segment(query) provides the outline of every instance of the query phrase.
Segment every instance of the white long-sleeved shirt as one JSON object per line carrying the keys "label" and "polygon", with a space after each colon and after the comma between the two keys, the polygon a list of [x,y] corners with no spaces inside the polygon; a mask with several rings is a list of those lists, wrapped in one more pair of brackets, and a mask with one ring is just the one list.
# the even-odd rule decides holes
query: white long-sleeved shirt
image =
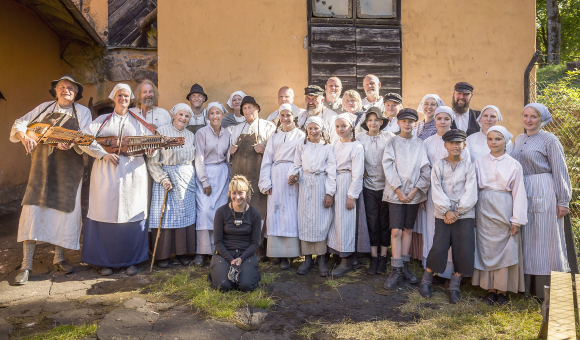
{"label": "white long-sleeved shirt", "polygon": [[336,168],[338,173],[342,170],[351,170],[351,183],[347,192],[347,196],[352,199],[357,199],[359,196],[362,190],[364,171],[364,149],[361,143],[357,141],[345,143],[342,143],[339,139],[334,145],[334,152],[336,159]]}
{"label": "white long-sleeved shirt", "polygon": [[414,187],[419,189],[413,200],[407,204],[416,204],[427,200],[427,194],[430,185],[429,181],[430,166],[425,145],[422,140],[416,137],[408,138],[404,138],[400,136],[395,136],[388,141],[385,147],[382,160],[382,164],[386,179],[386,185],[383,194],[383,201],[398,204],[403,204],[398,198],[395,190],[400,189],[407,195]]}
{"label": "white long-sleeved shirt", "polygon": [[288,178],[291,176],[298,175],[302,176],[304,172],[314,174],[326,172],[325,191],[327,195],[335,196],[336,190],[336,160],[334,154],[334,146],[330,144],[314,143],[307,141],[306,144],[302,143],[297,144],[294,160],[294,164],[289,171]]}
{"label": "white long-sleeved shirt", "polygon": [[450,210],[459,212],[460,219],[471,218],[475,218],[475,212],[474,208],[478,198],[477,183],[474,165],[468,159],[462,159],[454,168],[444,159],[440,159],[434,163],[431,175],[431,193],[435,208],[435,218],[444,219],[446,212]]}
{"label": "white long-sleeved shirt", "polygon": [[[324,124],[323,133],[327,133],[330,139],[328,143],[333,144],[340,139],[336,133],[335,122],[337,113],[325,107],[323,107],[321,111],[317,116],[323,120]],[[298,116],[297,126],[301,129],[306,130],[305,122],[309,116],[306,110],[303,110]]]}
{"label": "white long-sleeved shirt", "polygon": [[185,137],[185,143],[183,146],[169,149],[160,149],[152,156],[147,158],[147,167],[150,174],[154,181],[161,183],[164,179],[169,179],[169,175],[163,169],[163,165],[169,165],[192,164],[194,160],[196,151],[194,144],[194,134],[187,129],[179,130],[171,124],[157,128],[157,131],[162,135],[168,137]]}
{"label": "white long-sleeved shirt", "polygon": [[266,147],[262,161],[258,186],[261,192],[265,193],[272,188],[272,180],[271,175],[272,167],[275,163],[282,162],[294,162],[295,154],[297,145],[304,142],[305,134],[299,128],[295,128],[288,132],[283,132],[281,128],[275,133],[271,134]]}
{"label": "white long-sleeved shirt", "polygon": [[[445,142],[443,140],[441,136],[436,133],[426,139],[425,139],[424,143],[427,149],[427,155],[430,162],[432,166],[437,160],[442,159],[448,156],[448,152],[444,146]],[[469,149],[465,147],[461,155],[462,158],[471,161]]]}
{"label": "white long-sleeved shirt", "polygon": [[[474,163],[477,159],[490,153],[490,150],[487,143],[487,137],[480,131],[474,133],[467,137],[466,141],[467,147],[469,150],[471,162]],[[511,154],[514,148],[513,144],[510,139],[506,146],[506,150],[507,154]]]}
{"label": "white long-sleeved shirt", "polygon": [[367,98],[362,99],[362,110],[366,111],[371,107],[378,107],[384,114],[385,109],[384,108],[384,98],[381,96],[379,96],[378,100],[374,102],[371,103]]}
{"label": "white long-sleeved shirt", "polygon": [[513,224],[522,225],[526,225],[528,221],[527,214],[527,198],[523,178],[523,171],[520,163],[507,154],[505,154],[499,157],[495,157],[490,153],[477,159],[474,164],[479,189],[487,189],[511,192],[513,201],[513,214],[509,221]]}
{"label": "white long-sleeved shirt", "polygon": [[250,125],[246,122],[238,124],[238,125],[231,127],[230,145],[237,145],[238,139],[241,134],[258,134],[258,143],[259,143],[265,146],[270,136],[275,130],[275,125],[269,121],[257,118]]}
{"label": "white long-sleeved shirt", "polygon": [[130,109],[137,114],[141,115],[148,124],[155,125],[157,128],[171,124],[171,116],[164,108],[154,107],[146,113],[146,118],[143,114],[143,112],[141,108]]}
{"label": "white long-sleeved shirt", "polygon": [[385,131],[381,131],[377,136],[369,136],[366,132],[356,135],[356,139],[363,145],[365,154],[365,174],[363,183],[366,188],[377,191],[382,191],[385,187],[385,173],[382,164],[382,160],[385,148],[389,139],[395,136],[393,133]]}

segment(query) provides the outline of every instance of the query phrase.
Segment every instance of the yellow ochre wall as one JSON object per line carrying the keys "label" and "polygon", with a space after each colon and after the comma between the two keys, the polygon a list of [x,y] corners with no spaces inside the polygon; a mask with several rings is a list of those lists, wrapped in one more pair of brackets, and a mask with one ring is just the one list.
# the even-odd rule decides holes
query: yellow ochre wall
{"label": "yellow ochre wall", "polygon": [[22,116],[41,103],[53,99],[48,92],[50,86],[50,82],[69,70],[60,58],[60,42],[58,36],[39,19],[21,5],[11,0],[0,2],[0,41],[3,45],[0,49],[0,91],[8,101],[0,100],[0,161],[0,203],[13,199],[18,198],[18,187],[28,180],[30,164],[30,159],[21,143],[13,143],[9,142],[10,129],[16,119]]}
{"label": "yellow ochre wall", "polygon": [[[279,1],[259,0],[240,1],[236,0],[207,1],[201,0],[163,0],[158,2],[159,60],[159,84],[161,95],[160,106],[170,109],[174,104],[185,101],[185,96],[193,83],[198,82],[203,86],[211,101],[218,100],[225,104],[231,92],[239,90],[255,97],[262,107],[262,118],[277,109],[276,94],[279,87],[287,84],[295,89],[297,105],[303,106],[303,88],[307,85],[308,65],[308,53],[303,47],[303,40],[307,33],[306,0]],[[402,0],[403,92],[405,106],[416,108],[425,93],[438,93],[449,106],[454,83],[468,80],[476,89],[471,108],[478,109],[488,104],[499,106],[505,119],[504,123],[516,136],[521,131],[520,114],[523,103],[523,76],[525,69],[535,50],[535,2],[531,0],[452,1],[448,0]]]}

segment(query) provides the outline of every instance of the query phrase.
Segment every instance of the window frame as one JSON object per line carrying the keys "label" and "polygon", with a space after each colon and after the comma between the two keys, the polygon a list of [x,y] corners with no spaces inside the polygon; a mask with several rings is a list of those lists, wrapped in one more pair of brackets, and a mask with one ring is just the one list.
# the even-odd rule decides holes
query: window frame
{"label": "window frame", "polygon": [[394,18],[357,18],[358,4],[359,0],[351,0],[351,18],[331,18],[317,17],[313,16],[313,0],[307,0],[307,10],[309,23],[316,24],[348,24],[357,26],[358,25],[401,25],[401,0],[394,0],[396,17]]}

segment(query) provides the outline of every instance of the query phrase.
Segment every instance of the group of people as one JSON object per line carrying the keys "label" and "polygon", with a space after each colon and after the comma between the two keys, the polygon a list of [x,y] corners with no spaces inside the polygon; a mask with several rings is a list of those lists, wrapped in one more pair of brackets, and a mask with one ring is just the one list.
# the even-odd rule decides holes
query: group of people
{"label": "group of people", "polygon": [[[324,89],[313,84],[304,88],[305,109],[294,106],[294,91],[286,86],[277,91],[279,108],[265,119],[259,118],[260,106],[255,98],[237,90],[226,100],[233,113],[218,101],[210,102],[201,85],[194,84],[182,103],[175,105],[169,112],[156,106],[158,92],[154,84],[145,80],[134,92],[127,84],[117,84],[110,95],[115,111],[92,120],[90,110],[76,103],[82,96],[83,86],[67,74],[50,85],[54,101],[43,103],[14,123],[9,140],[22,143],[33,159],[19,226],[18,241],[24,244],[22,267],[13,283],[25,285],[31,272],[36,241],[55,244],[54,266],[65,274],[73,268],[64,258],[64,249],[80,249],[81,219],[80,197],[84,152],[95,158],[91,176],[88,213],[83,238],[82,261],[96,267],[102,275],[111,275],[114,268],[125,267],[128,275],[137,274],[136,264],[148,260],[152,242],[159,239],[153,260],[162,268],[167,267],[173,254],[182,265],[202,265],[211,256],[209,280],[215,289],[252,291],[260,281],[258,262],[265,258],[287,270],[293,257],[306,258],[296,273],[303,275],[317,267],[318,275],[339,277],[360,266],[359,254],[370,253],[369,276],[387,272],[389,246],[391,271],[383,287],[393,291],[404,281],[417,285],[422,296],[430,298],[434,275],[451,280],[448,287],[450,303],[459,302],[461,278],[470,276],[473,284],[487,290],[486,303],[507,303],[507,292],[529,292],[540,297],[552,271],[569,271],[563,224],[572,192],[562,146],[555,136],[541,129],[552,120],[549,110],[538,102],[524,106],[521,117],[525,132],[515,139],[506,128],[496,124],[503,120],[499,108],[490,104],[478,112],[470,108],[474,87],[463,81],[454,85],[451,108],[436,94],[425,95],[417,109],[404,108],[402,97],[395,92],[380,96],[381,81],[374,74],[364,77],[364,100],[356,90],[343,91],[338,77],[330,77]],[[186,139],[182,148],[150,150],[137,157],[108,153],[95,141],[90,146],[37,144],[37,140],[25,133],[33,122],[55,123],[65,128],[107,137],[161,135]],[[420,281],[408,267],[413,257],[426,268]],[[329,268],[330,253],[339,265]]]}

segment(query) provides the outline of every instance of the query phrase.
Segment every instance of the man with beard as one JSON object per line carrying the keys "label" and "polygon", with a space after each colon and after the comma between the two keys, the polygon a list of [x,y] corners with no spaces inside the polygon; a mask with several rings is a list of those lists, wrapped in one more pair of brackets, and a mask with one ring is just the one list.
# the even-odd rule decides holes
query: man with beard
{"label": "man with beard", "polygon": [[305,97],[306,111],[301,112],[298,117],[297,126],[304,131],[306,131],[305,123],[308,118],[314,116],[320,117],[324,123],[324,127],[322,133],[325,140],[330,143],[333,143],[340,138],[336,133],[334,123],[337,113],[323,106],[325,92],[321,87],[314,85],[310,85],[305,88]]}
{"label": "man with beard", "polygon": [[139,84],[135,92],[136,96],[136,109],[137,113],[142,115],[146,122],[156,128],[171,124],[171,115],[165,110],[156,106],[159,94],[157,87],[149,80],[147,79]]}
{"label": "man with beard", "polygon": [[376,75],[370,74],[363,79],[363,86],[365,93],[367,97],[362,100],[362,107],[363,111],[367,111],[371,107],[379,107],[384,114],[384,108],[383,99],[380,95],[379,91],[381,87],[381,84],[379,79]]}
{"label": "man with beard", "polygon": [[337,113],[341,112],[342,108],[341,94],[342,90],[342,83],[338,77],[332,77],[328,79],[328,80],[325,86],[325,95],[324,106],[329,109]]}
{"label": "man with beard", "polygon": [[480,111],[476,111],[469,108],[470,102],[473,96],[473,86],[466,82],[458,82],[455,86],[452,99],[452,107],[455,114],[455,119],[451,125],[451,129],[459,129],[465,131],[468,136],[476,132],[480,131],[480,127],[476,119],[480,115]]}
{"label": "man with beard", "polygon": [[[279,107],[283,104],[288,103],[293,104],[294,100],[294,94],[293,89],[287,86],[284,86],[279,89],[278,94],[278,107]],[[272,121],[276,126],[278,121],[279,110],[276,110],[268,116],[267,121]]]}
{"label": "man with beard", "polygon": [[195,133],[200,129],[205,126],[209,124],[207,113],[205,108],[203,108],[203,103],[207,101],[209,97],[205,93],[203,89],[200,85],[196,83],[191,88],[189,93],[185,98],[190,102],[193,113],[194,113],[190,120],[189,125],[187,129]]}

